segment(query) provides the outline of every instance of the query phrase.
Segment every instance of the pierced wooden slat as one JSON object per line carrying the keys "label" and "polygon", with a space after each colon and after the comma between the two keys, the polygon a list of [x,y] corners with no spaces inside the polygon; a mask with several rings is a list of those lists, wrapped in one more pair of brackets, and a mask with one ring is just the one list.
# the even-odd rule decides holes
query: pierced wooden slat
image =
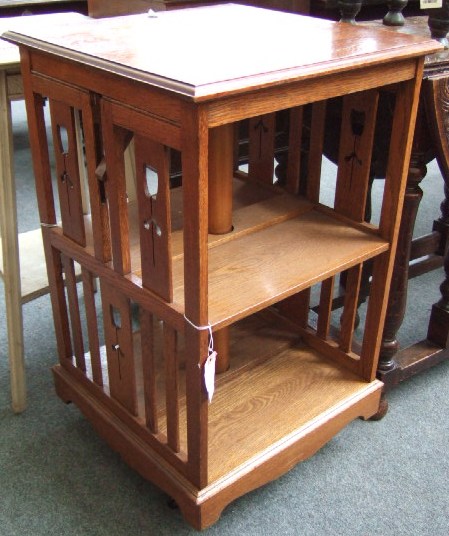
{"label": "pierced wooden slat", "polygon": [[288,153],[287,170],[286,190],[291,193],[294,194],[298,193],[300,185],[302,146],[303,124],[303,107],[295,107],[290,110],[289,141]]}
{"label": "pierced wooden slat", "polygon": [[136,166],[137,193],[139,217],[141,256],[142,285],[146,288],[151,290],[170,303],[173,298],[171,248],[171,237],[169,151],[166,147],[149,139],[136,134],[134,138]]}
{"label": "pierced wooden slat", "polygon": [[167,436],[168,446],[175,452],[180,452],[179,423],[179,367],[177,353],[176,331],[164,322],[163,332],[164,344],[165,375],[167,422]]}
{"label": "pierced wooden slat", "polygon": [[86,242],[85,236],[83,202],[78,155],[75,115],[75,111],[70,105],[50,98],[50,107],[55,156],[58,189],[59,193],[62,226],[64,234],[84,247]]}
{"label": "pierced wooden slat", "polygon": [[308,164],[307,187],[307,197],[311,202],[319,202],[319,200],[322,160],[324,143],[324,138],[326,114],[326,101],[319,101],[312,105],[311,125]]}
{"label": "pierced wooden slat", "polygon": [[85,306],[86,312],[90,356],[93,382],[100,386],[103,386],[103,378],[100,353],[100,346],[98,332],[98,327],[97,314],[95,302],[95,296],[96,288],[93,274],[83,267],[82,267],[81,271]]}
{"label": "pierced wooden slat", "polygon": [[127,297],[108,285],[105,281],[101,279],[101,288],[103,315],[108,366],[109,385],[111,396],[123,405],[132,415],[137,415],[137,407],[136,384],[134,356],[131,303]]}
{"label": "pierced wooden slat", "polygon": [[159,430],[157,412],[156,373],[154,350],[154,338],[153,315],[144,309],[140,309],[141,340],[142,366],[143,376],[143,382],[145,409],[145,419],[146,425],[152,433],[156,434]]}
{"label": "pierced wooden slat", "polygon": [[341,329],[339,345],[341,349],[345,352],[351,351],[354,327],[355,320],[357,312],[359,295],[362,273],[363,264],[359,264],[348,270],[345,283],[345,290],[344,307],[341,319]]}
{"label": "pierced wooden slat", "polygon": [[111,119],[110,102],[101,100],[101,118],[105,157],[106,171],[106,192],[109,208],[113,268],[121,275],[129,273],[131,269],[129,228],[124,153],[130,140],[130,133],[124,129],[115,126]]}
{"label": "pierced wooden slat", "polygon": [[335,277],[331,277],[322,282],[321,286],[319,307],[317,329],[317,336],[324,340],[328,337],[331,320],[332,307]]}
{"label": "pierced wooden slat", "polygon": [[376,121],[376,117],[378,101],[378,91],[374,90],[367,92],[359,93],[346,96],[343,99],[342,121],[337,179],[334,208],[338,212],[357,221],[364,221],[370,175],[371,159]]}
{"label": "pierced wooden slat", "polygon": [[78,368],[85,372],[86,368],[83,337],[81,323],[78,294],[77,293],[77,284],[74,263],[72,259],[61,253],[61,259],[65,277],[65,281],[67,292],[67,298],[69,307],[72,338],[76,364]]}
{"label": "pierced wooden slat", "polygon": [[249,177],[255,180],[268,184],[273,184],[274,164],[275,130],[275,114],[271,113],[251,118],[249,122],[249,164],[248,169]]}

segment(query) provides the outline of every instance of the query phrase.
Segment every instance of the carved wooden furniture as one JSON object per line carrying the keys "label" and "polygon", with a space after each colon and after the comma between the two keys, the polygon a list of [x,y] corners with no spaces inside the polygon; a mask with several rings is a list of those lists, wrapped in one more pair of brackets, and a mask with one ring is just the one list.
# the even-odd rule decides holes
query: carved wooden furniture
{"label": "carved wooden furniture", "polygon": [[[20,46],[36,181],[60,362],[53,369],[58,396],[77,405],[98,431],[128,463],[174,498],[188,522],[198,529],[212,524],[231,500],[275,478],[316,451],[352,419],[376,414],[383,384],[374,378],[396,243],[424,57],[439,47],[435,41],[243,6],[225,5],[79,23],[50,38],[39,27],[25,33],[7,32],[6,38]],[[384,90],[395,95],[395,109],[382,214],[379,227],[363,222],[378,98]],[[339,168],[333,207],[319,203],[326,99],[343,95]],[[273,113],[289,109],[290,133],[286,186],[272,184],[273,143],[263,142],[257,132],[274,132]],[[83,216],[80,192],[79,163],[74,141],[74,112],[81,111],[90,199],[90,217]],[[56,222],[42,104],[49,99],[55,145],[62,224]],[[245,118],[251,121],[249,174],[233,173],[233,142],[237,123]],[[374,265],[365,331],[355,335],[354,326],[363,264],[369,261]],[[313,114],[306,192],[299,194],[303,113]],[[329,329],[334,285],[343,270],[347,275],[343,317],[338,334]],[[127,202],[124,152],[134,138],[138,203]],[[170,187],[170,154],[181,152],[182,186]],[[319,312],[315,325],[309,315],[311,292],[319,292]],[[81,266],[83,288],[76,288],[75,266]],[[242,39],[229,41],[229,27]],[[88,322],[82,323],[82,306]]]}
{"label": "carved wooden furniture", "polygon": [[[390,295],[380,353],[378,376],[385,384],[384,390],[387,390],[403,380],[449,357],[448,341],[449,331],[449,297],[447,280],[441,284],[441,300],[433,305],[429,321],[427,338],[401,350],[397,335],[402,324],[406,309],[408,280],[442,266],[445,257],[446,278],[449,278],[448,250],[449,230],[448,194],[449,174],[449,155],[447,89],[449,70],[449,53],[447,49],[426,57],[417,120],[416,124],[402,218]],[[441,217],[435,221],[433,231],[427,235],[412,239],[415,221],[422,195],[420,184],[426,174],[426,165],[436,156],[445,184],[445,197],[441,206]],[[427,17],[407,17],[404,27],[388,28],[391,32],[430,36]],[[373,27],[381,27],[381,21],[368,23]]]}
{"label": "carved wooden furniture", "polygon": [[[6,314],[12,407],[15,412],[22,412],[26,406],[26,384],[24,364],[22,305],[49,291],[40,229],[18,234],[12,138],[11,107],[11,100],[23,99],[23,93],[19,53],[18,47],[0,39],[0,129],[2,133],[0,147],[0,228],[1,242],[0,259],[1,263],[0,273],[4,282]],[[67,24],[83,15],[75,13],[43,15],[5,19],[0,19],[0,32],[13,28],[35,26],[37,21],[50,33],[54,26]]]}

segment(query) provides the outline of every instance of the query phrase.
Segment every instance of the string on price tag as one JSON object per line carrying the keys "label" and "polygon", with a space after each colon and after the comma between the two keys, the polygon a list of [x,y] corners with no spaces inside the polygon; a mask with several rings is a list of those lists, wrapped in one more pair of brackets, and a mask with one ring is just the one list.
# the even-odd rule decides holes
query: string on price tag
{"label": "string on price tag", "polygon": [[[217,353],[213,347],[213,337],[212,328],[210,324],[206,326],[197,326],[189,319],[184,315],[185,320],[194,328],[200,331],[205,330],[209,331],[208,355],[204,364],[204,378],[205,386],[208,396],[209,403],[211,403],[213,396],[215,388],[215,369],[216,365]],[[200,362],[197,366],[201,367]]]}

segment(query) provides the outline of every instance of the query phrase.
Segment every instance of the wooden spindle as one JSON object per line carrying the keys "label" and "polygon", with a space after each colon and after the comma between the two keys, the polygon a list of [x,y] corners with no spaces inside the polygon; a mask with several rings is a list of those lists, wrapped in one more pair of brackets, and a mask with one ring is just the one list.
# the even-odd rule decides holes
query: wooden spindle
{"label": "wooden spindle", "polygon": [[[208,225],[209,233],[216,234],[224,234],[232,231],[232,200],[234,133],[234,124],[228,124],[209,130],[209,197],[208,212],[209,216]],[[214,334],[214,348],[217,352],[216,373],[225,372],[230,366],[229,349],[229,328],[224,328]]]}

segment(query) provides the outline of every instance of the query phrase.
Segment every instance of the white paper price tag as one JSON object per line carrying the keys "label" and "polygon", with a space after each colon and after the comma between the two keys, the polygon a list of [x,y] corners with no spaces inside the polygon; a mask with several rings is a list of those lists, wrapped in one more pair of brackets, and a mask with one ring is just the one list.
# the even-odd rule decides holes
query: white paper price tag
{"label": "white paper price tag", "polygon": [[427,9],[442,8],[443,2],[442,0],[420,0],[420,8],[423,9]]}
{"label": "white paper price tag", "polygon": [[215,386],[215,368],[217,353],[216,351],[212,351],[209,355],[205,363],[204,368],[204,373],[205,385],[208,395],[209,404],[211,403],[214,392]]}

